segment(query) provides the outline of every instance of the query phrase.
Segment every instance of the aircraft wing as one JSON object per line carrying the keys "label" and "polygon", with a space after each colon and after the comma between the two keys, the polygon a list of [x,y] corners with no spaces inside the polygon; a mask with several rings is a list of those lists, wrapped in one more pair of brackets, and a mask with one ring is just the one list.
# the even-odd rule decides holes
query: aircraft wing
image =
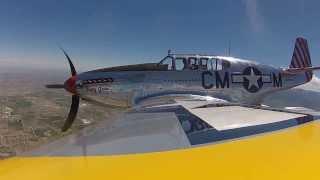
{"label": "aircraft wing", "polygon": [[249,106],[237,104],[227,103],[222,103],[209,104],[198,106],[192,103],[183,101],[178,102],[188,111],[213,127],[218,130],[223,130],[239,128],[254,126],[279,122],[284,121],[289,119],[293,119],[303,117],[308,117],[308,114],[300,113],[293,111],[281,109],[269,108],[261,106]]}
{"label": "aircraft wing", "polygon": [[206,178],[229,179],[296,179],[307,178],[316,180],[319,176],[316,163],[320,160],[319,151],[320,126],[317,115],[310,113],[300,113],[267,108],[242,106],[221,100],[214,100],[210,103],[200,98],[175,99],[175,102],[169,105],[154,105],[133,110],[114,118],[108,119],[95,126],[86,128],[80,132],[62,138],[49,144],[6,160],[0,161],[0,179],[100,179],[104,178],[119,179],[185,179]]}

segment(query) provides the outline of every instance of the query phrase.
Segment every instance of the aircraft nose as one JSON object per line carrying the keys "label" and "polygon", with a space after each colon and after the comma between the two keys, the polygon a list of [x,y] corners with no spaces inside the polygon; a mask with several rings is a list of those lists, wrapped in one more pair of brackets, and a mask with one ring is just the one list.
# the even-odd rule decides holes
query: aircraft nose
{"label": "aircraft nose", "polygon": [[76,91],[76,84],[77,76],[73,76],[71,77],[67,80],[65,81],[64,85],[66,90],[71,93],[74,94],[78,93]]}

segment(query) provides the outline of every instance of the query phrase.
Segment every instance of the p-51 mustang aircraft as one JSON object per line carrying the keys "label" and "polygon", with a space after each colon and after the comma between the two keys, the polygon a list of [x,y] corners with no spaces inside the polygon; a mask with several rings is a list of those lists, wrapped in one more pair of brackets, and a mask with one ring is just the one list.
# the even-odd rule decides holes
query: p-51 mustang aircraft
{"label": "p-51 mustang aircraft", "polygon": [[78,74],[70,58],[67,53],[63,51],[69,63],[72,75],[63,85],[55,84],[46,86],[49,88],[64,88],[68,91],[73,94],[71,109],[67,120],[61,131],[66,131],[72,125],[77,113],[80,99],[116,106],[134,107],[148,101],[168,97],[173,99],[183,96],[194,100],[198,98],[216,102],[238,103],[239,105],[254,106],[260,105],[264,97],[274,92],[284,90],[309,82],[312,78],[314,70],[320,69],[320,67],[312,67],[307,41],[303,38],[297,38],[291,62],[288,68],[278,68],[232,57],[190,54],[172,54],[169,52],[167,56],[158,63],[152,63],[131,65],[114,67],[99,69]]}

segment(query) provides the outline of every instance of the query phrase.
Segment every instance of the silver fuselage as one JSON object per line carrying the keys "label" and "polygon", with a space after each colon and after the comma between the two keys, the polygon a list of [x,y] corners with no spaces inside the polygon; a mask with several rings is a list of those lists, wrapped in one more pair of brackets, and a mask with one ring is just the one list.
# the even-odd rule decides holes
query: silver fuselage
{"label": "silver fuselage", "polygon": [[254,105],[259,104],[265,96],[276,91],[288,89],[302,84],[307,82],[304,73],[298,74],[285,74],[282,69],[260,64],[240,61],[241,62],[232,62],[231,67],[224,70],[184,70],[176,71],[177,70],[156,71],[93,71],[81,73],[77,77],[77,93],[82,97],[106,104],[127,107],[131,107],[151,98],[169,96],[177,96],[185,94],[208,96],[219,98],[238,103]]}

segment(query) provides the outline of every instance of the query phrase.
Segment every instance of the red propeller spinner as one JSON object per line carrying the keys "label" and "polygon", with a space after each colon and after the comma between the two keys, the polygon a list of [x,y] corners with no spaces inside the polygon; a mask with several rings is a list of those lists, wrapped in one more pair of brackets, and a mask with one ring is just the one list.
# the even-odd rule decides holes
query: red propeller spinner
{"label": "red propeller spinner", "polygon": [[67,80],[65,81],[64,86],[67,91],[73,94],[77,94],[76,89],[76,84],[77,76],[75,75],[76,76],[72,76]]}

